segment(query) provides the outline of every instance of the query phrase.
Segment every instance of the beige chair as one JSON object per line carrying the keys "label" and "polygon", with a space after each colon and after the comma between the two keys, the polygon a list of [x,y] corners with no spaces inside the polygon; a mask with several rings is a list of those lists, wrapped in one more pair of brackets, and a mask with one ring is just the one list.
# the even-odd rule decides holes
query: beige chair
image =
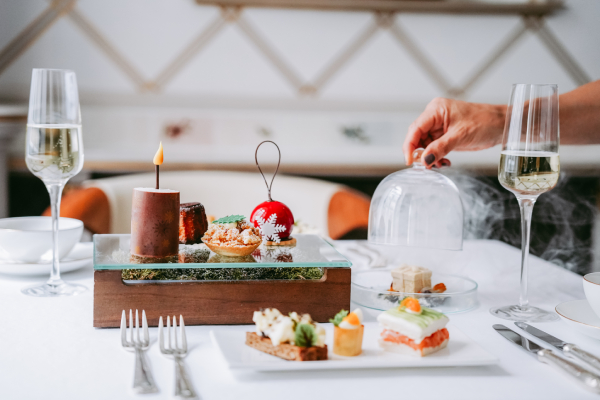
{"label": "beige chair", "polygon": [[[296,219],[315,227],[323,234],[336,239],[355,229],[367,228],[370,198],[345,186],[315,179],[293,177],[281,175],[276,177],[273,185],[272,198],[282,202],[290,207]],[[201,202],[205,207],[207,214],[218,218],[229,214],[242,214],[249,217],[254,207],[267,199],[267,190],[260,174],[251,173],[212,171],[182,171],[178,172],[161,172],[160,177],[160,187],[181,191],[181,203],[196,201]],[[155,187],[155,174],[148,173],[85,181],[82,188],[72,190],[64,195],[61,207],[61,216],[81,219],[88,230],[94,233],[129,233],[130,225],[132,189],[136,187]]]}

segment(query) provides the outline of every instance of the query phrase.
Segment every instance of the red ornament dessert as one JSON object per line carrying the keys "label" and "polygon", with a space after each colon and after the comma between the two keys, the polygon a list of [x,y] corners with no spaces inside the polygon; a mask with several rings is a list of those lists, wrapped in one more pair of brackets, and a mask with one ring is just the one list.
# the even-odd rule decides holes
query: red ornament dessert
{"label": "red ornament dessert", "polygon": [[180,205],[179,224],[179,243],[184,244],[196,244],[202,242],[202,237],[208,229],[208,222],[204,207],[200,202],[191,202],[189,203],[184,203]]}
{"label": "red ornament dessert", "polygon": [[271,241],[278,243],[289,239],[293,230],[294,218],[292,212],[286,205],[278,201],[271,200],[262,203],[255,208],[251,215],[250,220],[255,227],[259,228],[264,240]]}
{"label": "red ornament dessert", "polygon": [[[268,192],[268,200],[258,205],[253,211],[250,217],[250,221],[255,227],[259,229],[264,241],[269,245],[274,244],[295,244],[295,240],[290,237],[294,223],[294,218],[290,209],[284,204],[278,201],[274,201],[271,196],[271,188],[275,177],[278,171],[281,159],[281,153],[277,144],[271,141],[263,141],[257,147],[255,154],[255,160],[258,168],[265,181]],[[279,160],[277,168],[269,185],[258,162],[258,150],[262,144],[269,142],[275,144],[279,153]]]}
{"label": "red ornament dessert", "polygon": [[177,262],[179,246],[179,201],[180,195],[179,191],[165,189],[143,188],[134,188],[133,193],[132,208],[130,249],[133,262],[156,263]]}

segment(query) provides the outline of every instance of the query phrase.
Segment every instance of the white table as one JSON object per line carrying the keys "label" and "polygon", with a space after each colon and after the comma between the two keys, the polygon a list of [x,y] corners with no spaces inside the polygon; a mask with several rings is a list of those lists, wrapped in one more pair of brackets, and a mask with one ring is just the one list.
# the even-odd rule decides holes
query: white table
{"label": "white table", "polygon": [[[186,360],[194,384],[202,399],[286,399],[527,399],[594,399],[598,397],[579,388],[546,365],[540,363],[496,333],[491,326],[495,323],[513,324],[492,317],[487,310],[493,305],[513,304],[518,297],[519,250],[496,241],[465,241],[464,250],[444,257],[449,269],[469,275],[480,284],[479,297],[481,304],[477,310],[452,316],[451,321],[473,339],[500,359],[500,365],[485,367],[414,369],[396,369],[263,373],[234,373],[229,371],[208,337],[212,326],[194,326],[187,329],[191,353]],[[78,297],[51,299],[26,297],[19,292],[22,287],[40,280],[0,277],[0,399],[121,399],[138,397],[130,393],[133,376],[134,356],[120,349],[118,329],[92,329],[92,266],[64,275],[65,279],[87,285],[91,290]],[[584,298],[581,277],[532,256],[530,266],[531,303],[549,310],[562,301]],[[162,357],[155,342],[147,354],[161,392],[148,398],[171,398],[174,373],[172,362]],[[575,342],[590,351],[600,355],[600,342],[574,332],[561,321],[536,325],[564,340]],[[434,260],[437,253],[430,251],[404,250],[401,254],[402,260],[412,261],[419,253]],[[156,342],[157,328],[150,328],[151,338]],[[338,242],[340,250],[351,244]],[[247,325],[227,328],[247,330]]]}

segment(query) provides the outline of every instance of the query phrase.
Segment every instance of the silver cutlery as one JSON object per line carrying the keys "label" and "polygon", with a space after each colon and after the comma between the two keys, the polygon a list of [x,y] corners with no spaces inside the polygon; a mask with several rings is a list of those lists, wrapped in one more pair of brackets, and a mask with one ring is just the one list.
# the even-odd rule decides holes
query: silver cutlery
{"label": "silver cutlery", "polygon": [[[179,398],[196,398],[197,396],[194,390],[185,368],[183,359],[187,354],[187,344],[184,321],[180,314],[179,325],[179,331],[180,339],[178,343],[177,324],[176,319],[173,315],[173,324],[171,329],[170,322],[170,317],[167,316],[166,328],[167,334],[167,340],[165,345],[163,330],[163,320],[161,315],[159,322],[159,345],[161,353],[167,357],[175,359],[175,396]],[[171,331],[174,331],[172,336]],[[173,336],[173,341],[170,339]]]}
{"label": "silver cutlery", "polygon": [[588,366],[593,368],[596,372],[600,372],[600,359],[597,357],[583,350],[574,344],[565,342],[534,327],[526,323],[520,322],[516,322],[515,325],[539,339],[548,344],[562,351],[565,356],[582,362]]}
{"label": "silver cutlery", "polygon": [[572,378],[584,388],[596,393],[600,393],[600,376],[591,371],[580,366],[557,355],[551,350],[543,348],[514,331],[501,324],[496,324],[492,327],[506,339],[517,345],[530,354],[538,359],[538,361],[548,364],[563,373]]}
{"label": "silver cutlery", "polygon": [[135,335],[134,335],[132,310],[130,310],[129,317],[129,339],[127,336],[127,323],[125,310],[123,309],[120,329],[121,335],[121,343],[124,348],[135,352],[135,368],[133,389],[135,393],[141,394],[154,393],[159,392],[155,384],[148,364],[145,358],[144,352],[149,348],[149,336],[147,320],[144,309],[142,312],[142,337],[140,337],[138,311],[136,308],[135,317]]}

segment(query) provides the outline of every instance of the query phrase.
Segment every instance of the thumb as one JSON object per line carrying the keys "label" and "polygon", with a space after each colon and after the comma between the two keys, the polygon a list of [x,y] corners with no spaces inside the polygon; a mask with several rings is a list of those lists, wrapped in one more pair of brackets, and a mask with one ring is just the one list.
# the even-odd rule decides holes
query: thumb
{"label": "thumb", "polygon": [[440,161],[451,151],[456,147],[458,140],[458,136],[451,131],[448,132],[439,138],[440,139],[435,140],[429,144],[421,155],[421,159],[425,165],[429,168],[434,165],[435,161]]}

